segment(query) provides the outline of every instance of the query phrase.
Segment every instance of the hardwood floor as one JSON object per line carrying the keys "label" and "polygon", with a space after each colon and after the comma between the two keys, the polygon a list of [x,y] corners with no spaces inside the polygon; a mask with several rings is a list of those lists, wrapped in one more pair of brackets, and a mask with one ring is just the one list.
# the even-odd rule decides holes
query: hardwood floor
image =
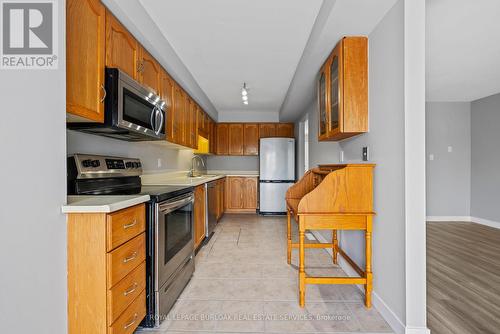
{"label": "hardwood floor", "polygon": [[500,333],[500,230],[473,223],[447,222],[427,223],[427,304],[428,326],[433,334],[466,334]]}

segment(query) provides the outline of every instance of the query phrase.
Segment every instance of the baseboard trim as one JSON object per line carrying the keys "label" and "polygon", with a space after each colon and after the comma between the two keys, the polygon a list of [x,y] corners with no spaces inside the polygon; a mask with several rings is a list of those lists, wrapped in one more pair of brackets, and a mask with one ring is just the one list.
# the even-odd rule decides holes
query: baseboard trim
{"label": "baseboard trim", "polygon": [[[397,334],[409,334],[408,332],[405,332],[405,326],[379,295],[375,291],[372,294],[372,301],[373,305],[394,331]],[[347,261],[340,256],[339,257],[339,264],[341,268],[345,271],[348,276],[353,277],[357,277],[358,275],[356,271],[351,267]],[[324,238],[319,231],[311,231],[318,241],[322,243],[328,243],[329,241]],[[356,286],[364,293],[364,288],[361,284]],[[332,249],[328,248],[326,250],[330,255],[333,255]],[[421,333],[413,332],[411,334],[419,334]]]}
{"label": "baseboard trim", "polygon": [[500,229],[500,222],[498,222],[490,220],[477,217],[469,216],[428,216],[427,215],[426,220],[430,222],[471,222],[495,228]]}
{"label": "baseboard trim", "polygon": [[407,327],[406,330],[405,334],[431,334],[430,329],[429,329],[425,327]]}

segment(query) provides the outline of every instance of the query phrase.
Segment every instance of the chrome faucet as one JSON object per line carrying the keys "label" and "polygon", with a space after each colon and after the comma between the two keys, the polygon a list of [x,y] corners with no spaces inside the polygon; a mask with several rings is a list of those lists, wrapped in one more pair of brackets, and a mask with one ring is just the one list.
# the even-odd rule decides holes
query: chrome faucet
{"label": "chrome faucet", "polygon": [[196,159],[200,160],[202,164],[203,167],[205,167],[205,165],[204,161],[201,157],[197,155],[193,155],[191,162],[191,168],[188,175],[190,177],[195,177],[195,171],[196,169],[194,163]]}

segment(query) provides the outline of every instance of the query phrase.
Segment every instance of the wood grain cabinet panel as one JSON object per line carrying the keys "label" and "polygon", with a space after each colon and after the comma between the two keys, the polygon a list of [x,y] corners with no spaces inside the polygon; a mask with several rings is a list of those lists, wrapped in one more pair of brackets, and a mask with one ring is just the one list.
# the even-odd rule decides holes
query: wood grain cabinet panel
{"label": "wood grain cabinet panel", "polygon": [[244,194],[243,199],[244,197],[244,209],[256,210],[257,208],[257,178],[255,177],[246,177],[248,178],[244,178],[244,191],[243,189]]}
{"label": "wood grain cabinet panel", "polygon": [[368,131],[368,41],[366,37],[343,37],[335,47],[323,65],[320,72],[318,86],[319,122],[318,140],[322,141],[327,140],[339,140],[354,136]]}
{"label": "wood grain cabinet panel", "polygon": [[141,61],[139,70],[140,82],[153,90],[158,94],[160,92],[161,80],[161,75],[162,69],[158,62],[143,48],[141,48]]}
{"label": "wood grain cabinet panel", "polygon": [[244,123],[244,129],[243,134],[244,140],[243,155],[258,155],[259,151],[259,125],[255,123]]}
{"label": "wood grain cabinet panel", "polygon": [[259,125],[259,134],[260,138],[276,137],[276,123],[262,123],[260,124]]}
{"label": "wood grain cabinet panel", "polygon": [[205,226],[206,208],[205,201],[206,193],[205,184],[195,187],[194,192],[194,239],[195,237],[194,243],[194,247],[196,250],[205,238]]}
{"label": "wood grain cabinet panel", "polygon": [[108,273],[108,286],[113,286],[140,264],[141,262],[145,260],[145,249],[146,247],[145,234],[143,233],[121,246],[111,252],[108,253],[107,260],[109,270]]}
{"label": "wood grain cabinet panel", "polygon": [[166,115],[165,124],[166,136],[166,140],[173,143],[174,141],[174,105],[173,101],[174,95],[174,90],[175,84],[172,78],[168,75],[166,71],[162,70],[161,72],[160,95],[166,104]]}
{"label": "wood grain cabinet panel", "polygon": [[239,213],[255,213],[257,206],[257,177],[244,177],[228,176],[226,179],[226,212]]}
{"label": "wood grain cabinet panel", "polygon": [[146,294],[144,289],[133,303],[128,307],[108,329],[108,334],[133,334],[138,325],[146,315]]}
{"label": "wood grain cabinet panel", "polygon": [[276,126],[276,136],[279,137],[284,137],[293,138],[294,136],[294,124],[292,123],[278,123]]}
{"label": "wood grain cabinet panel", "polygon": [[229,137],[228,128],[228,124],[222,123],[218,124],[217,125],[217,138],[216,151],[217,155],[227,155],[229,152],[229,142],[228,135]]}
{"label": "wood grain cabinet panel", "polygon": [[110,251],[126,242],[141,233],[145,231],[145,206],[135,206],[112,213],[107,216],[107,251]]}
{"label": "wood grain cabinet panel", "polygon": [[106,13],[105,8],[99,0],[67,0],[66,53],[66,88],[67,113],[84,118],[90,121],[104,123],[104,93],[105,51],[105,29]]}
{"label": "wood grain cabinet panel", "polygon": [[173,123],[174,125],[173,129],[174,143],[183,145],[184,141],[185,114],[185,96],[182,88],[175,84],[174,93],[174,119]]}
{"label": "wood grain cabinet panel", "polygon": [[239,123],[230,123],[228,126],[229,148],[229,155],[243,155],[243,124]]}
{"label": "wood grain cabinet panel", "polygon": [[106,11],[106,66],[111,67],[118,68],[134,79],[138,81],[140,66],[139,68],[140,56],[140,46],[138,42],[116,18],[108,11]]}
{"label": "wood grain cabinet panel", "polygon": [[216,154],[217,148],[217,139],[216,141],[217,135],[217,125],[214,121],[210,120],[210,124],[209,141],[209,153],[214,154]]}

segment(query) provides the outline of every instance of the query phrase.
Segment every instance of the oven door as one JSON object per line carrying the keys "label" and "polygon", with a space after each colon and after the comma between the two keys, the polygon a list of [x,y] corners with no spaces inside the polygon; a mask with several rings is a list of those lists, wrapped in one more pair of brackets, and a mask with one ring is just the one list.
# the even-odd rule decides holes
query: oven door
{"label": "oven door", "polygon": [[187,258],[193,255],[194,248],[193,235],[193,210],[194,196],[192,192],[184,195],[156,204],[157,215],[156,238],[156,247],[155,251],[156,265],[156,271],[155,290],[157,291],[181,265],[185,263]]}

